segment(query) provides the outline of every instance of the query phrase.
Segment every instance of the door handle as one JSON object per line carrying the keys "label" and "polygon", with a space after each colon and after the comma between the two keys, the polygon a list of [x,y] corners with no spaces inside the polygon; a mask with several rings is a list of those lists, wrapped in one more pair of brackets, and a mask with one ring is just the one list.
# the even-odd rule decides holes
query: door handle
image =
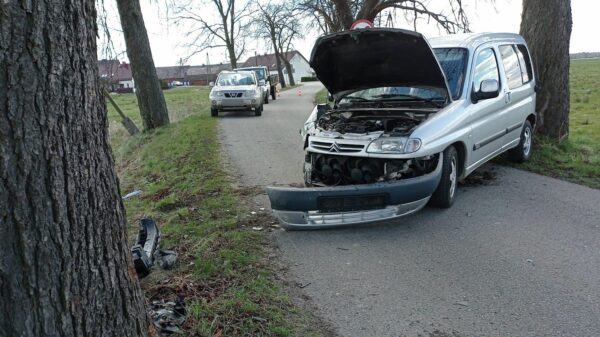
{"label": "door handle", "polygon": [[506,92],[505,97],[505,101],[506,103],[510,103],[511,101],[511,92]]}

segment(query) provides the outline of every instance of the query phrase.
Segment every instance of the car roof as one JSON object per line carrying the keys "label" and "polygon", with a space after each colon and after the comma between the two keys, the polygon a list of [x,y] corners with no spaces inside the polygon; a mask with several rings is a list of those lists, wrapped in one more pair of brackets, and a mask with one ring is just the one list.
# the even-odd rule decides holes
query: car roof
{"label": "car roof", "polygon": [[456,34],[431,38],[428,39],[429,42],[432,48],[441,48],[458,47],[472,49],[476,49],[479,45],[490,42],[503,42],[525,44],[525,40],[519,34],[511,33],[472,33],[470,34]]}
{"label": "car roof", "polygon": [[249,74],[253,76],[255,76],[254,72],[246,70],[241,69],[237,69],[232,71],[231,70],[227,70],[223,71],[220,72],[219,75],[224,74],[233,74],[238,73]]}

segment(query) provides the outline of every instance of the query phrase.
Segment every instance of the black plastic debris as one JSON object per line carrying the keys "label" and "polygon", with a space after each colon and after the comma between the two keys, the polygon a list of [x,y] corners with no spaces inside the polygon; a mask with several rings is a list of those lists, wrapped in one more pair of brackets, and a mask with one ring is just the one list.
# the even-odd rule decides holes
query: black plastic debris
{"label": "black plastic debris", "polygon": [[186,310],[184,297],[180,295],[175,302],[169,301],[170,302],[160,301],[153,301],[151,305],[150,314],[154,324],[158,331],[164,334],[171,334],[175,333],[179,334],[183,334],[182,326],[185,321]]}
{"label": "black plastic debris", "polygon": [[138,277],[142,278],[146,276],[150,273],[150,268],[153,267],[155,255],[159,247],[160,235],[159,229],[153,219],[140,219],[140,226],[137,238],[136,243],[132,248],[132,252],[134,264]]}
{"label": "black plastic debris", "polygon": [[159,249],[155,254],[155,258],[158,263],[160,267],[166,270],[171,269],[175,264],[177,260],[178,255],[175,251],[171,250],[161,250]]}

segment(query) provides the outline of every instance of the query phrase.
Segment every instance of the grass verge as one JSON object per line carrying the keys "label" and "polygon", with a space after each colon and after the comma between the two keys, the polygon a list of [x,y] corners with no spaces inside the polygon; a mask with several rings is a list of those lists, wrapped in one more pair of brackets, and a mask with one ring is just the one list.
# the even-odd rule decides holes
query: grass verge
{"label": "grass verge", "polygon": [[503,164],[562,179],[593,188],[600,189],[600,59],[591,59],[589,60],[575,60],[571,62],[570,75],[570,81],[571,104],[569,138],[559,143],[538,135],[534,140],[534,148],[531,159],[528,163],[520,164],[510,164],[503,155],[497,161]]}
{"label": "grass verge", "polygon": [[327,95],[328,95],[327,89],[321,89],[316,95],[314,100],[316,104],[323,104],[328,103],[327,99]]}
{"label": "grass verge", "polygon": [[[135,237],[138,220],[144,217],[153,217],[161,228],[161,246],[165,249],[172,249],[180,253],[176,268],[167,271],[155,266],[149,276],[141,281],[147,300],[163,299],[174,300],[179,293],[186,296],[188,314],[184,328],[188,336],[318,336],[304,312],[294,306],[268,257],[269,239],[265,233],[271,219],[265,214],[252,214],[243,205],[244,191],[233,189],[232,180],[223,168],[217,134],[217,120],[208,116],[208,88],[183,88],[165,92],[173,124],[132,137],[113,131],[120,126],[116,113],[110,110],[111,138],[123,194],[140,188],[143,192],[142,196],[125,201],[130,239]],[[127,115],[139,123],[139,117],[134,95],[120,95],[115,98]],[[262,231],[252,230],[253,226],[265,227]]]}

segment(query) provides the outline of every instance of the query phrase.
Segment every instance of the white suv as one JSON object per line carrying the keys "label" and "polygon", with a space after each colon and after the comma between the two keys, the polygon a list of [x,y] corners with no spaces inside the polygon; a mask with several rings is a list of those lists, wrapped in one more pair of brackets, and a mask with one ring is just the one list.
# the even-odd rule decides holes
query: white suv
{"label": "white suv", "polygon": [[217,117],[219,112],[225,110],[253,110],[256,116],[261,116],[263,109],[263,91],[253,71],[224,71],[219,74],[215,83],[209,95],[211,103],[211,116]]}
{"label": "white suv", "polygon": [[504,151],[509,151],[511,160],[522,162],[528,160],[532,149],[532,134],[536,119],[535,106],[535,77],[526,42],[518,34],[496,33],[457,35],[427,40],[420,34],[399,29],[373,28],[336,33],[318,38],[313,50],[310,64],[331,95],[334,105],[317,105],[305,124],[302,133],[306,153],[304,167],[306,188],[269,187],[267,191],[274,211],[286,229],[313,228],[387,220],[417,211],[428,203],[441,207],[450,207],[454,202],[457,182],[481,165]]}

